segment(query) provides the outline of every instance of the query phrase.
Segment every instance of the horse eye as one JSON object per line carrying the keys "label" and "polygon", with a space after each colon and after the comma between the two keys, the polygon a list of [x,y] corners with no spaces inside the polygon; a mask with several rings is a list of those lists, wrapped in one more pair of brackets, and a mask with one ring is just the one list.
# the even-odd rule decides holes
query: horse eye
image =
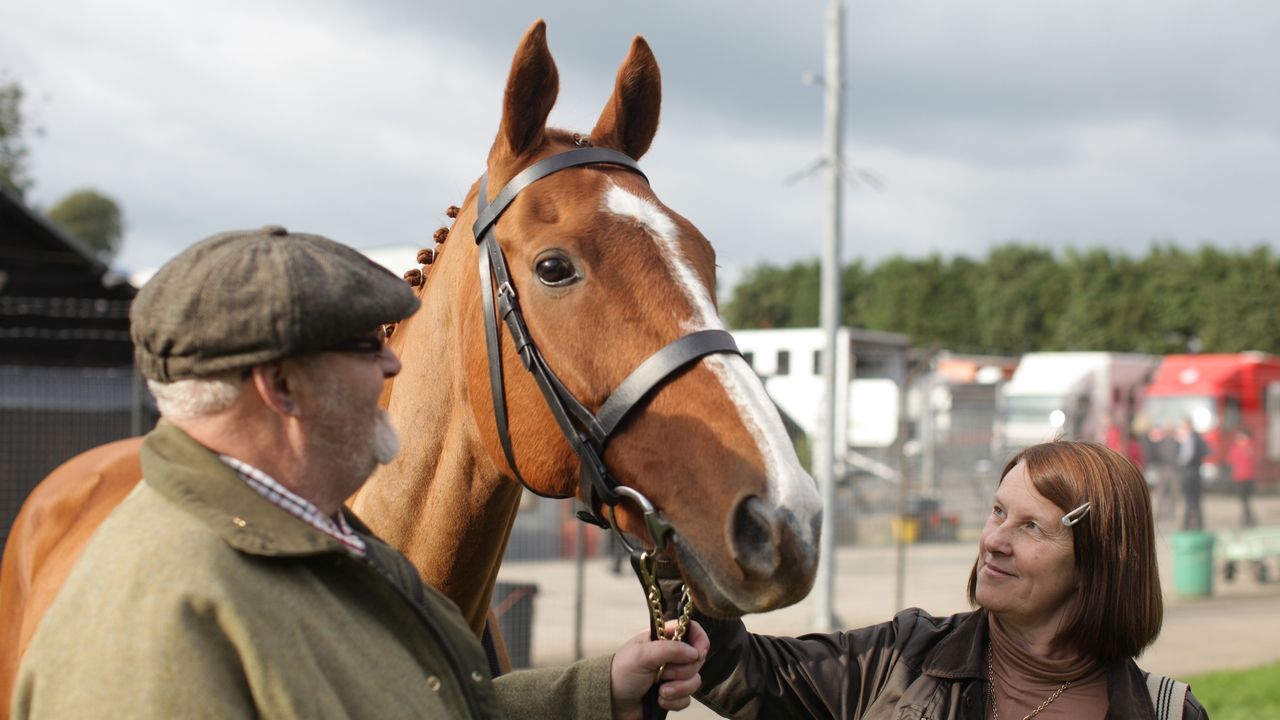
{"label": "horse eye", "polygon": [[535,266],[535,271],[539,279],[543,284],[554,287],[569,285],[579,279],[576,269],[569,259],[557,253],[558,254],[549,254],[537,260]]}

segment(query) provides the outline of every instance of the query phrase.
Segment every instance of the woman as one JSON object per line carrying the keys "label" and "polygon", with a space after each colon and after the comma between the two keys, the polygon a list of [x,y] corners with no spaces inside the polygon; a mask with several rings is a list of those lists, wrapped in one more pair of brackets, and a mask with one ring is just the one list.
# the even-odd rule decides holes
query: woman
{"label": "woman", "polygon": [[901,612],[889,623],[835,634],[785,638],[751,635],[739,621],[704,621],[712,646],[698,698],[714,710],[733,718],[1058,718],[1179,718],[1207,718],[1204,709],[1188,691],[1180,702],[1169,700],[1170,681],[1152,675],[1153,692],[1133,659],[1156,638],[1163,618],[1149,494],[1141,473],[1122,456],[1098,443],[1058,441],[1026,448],[1005,466],[969,581],[969,597],[977,611],[938,618],[916,608]]}

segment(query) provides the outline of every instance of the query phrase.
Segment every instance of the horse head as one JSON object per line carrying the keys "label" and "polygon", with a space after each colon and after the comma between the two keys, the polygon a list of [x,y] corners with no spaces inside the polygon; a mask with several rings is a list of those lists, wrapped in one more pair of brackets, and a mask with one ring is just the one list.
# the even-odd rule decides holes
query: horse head
{"label": "horse head", "polygon": [[[667,376],[622,421],[603,449],[603,460],[614,480],[648,498],[674,529],[671,555],[703,612],[726,616],[769,610],[795,602],[808,593],[816,571],[820,505],[814,483],[800,466],[777,412],[749,365],[739,355],[717,353],[695,359]],[[524,187],[493,224],[533,346],[567,391],[589,410],[596,413],[634,369],[674,340],[699,331],[723,329],[715,307],[715,254],[709,242],[690,221],[663,205],[643,175],[617,164],[586,164],[550,174]],[[545,123],[558,94],[558,74],[540,20],[526,32],[512,62],[498,135],[488,156],[486,184],[471,191],[454,227],[469,227],[511,179],[543,160],[585,145],[614,150],[636,161],[648,150],[658,125],[661,88],[658,64],[645,40],[636,36],[617,74],[614,91],[588,136],[548,128]],[[456,320],[463,340],[466,393],[485,454],[504,477],[520,477],[535,493],[599,503],[588,488],[578,486],[579,462],[508,333],[501,332],[501,378],[509,419],[510,453],[503,449],[495,411],[484,323],[485,308],[475,301]],[[635,503],[622,501],[615,514],[623,531],[651,543]]]}

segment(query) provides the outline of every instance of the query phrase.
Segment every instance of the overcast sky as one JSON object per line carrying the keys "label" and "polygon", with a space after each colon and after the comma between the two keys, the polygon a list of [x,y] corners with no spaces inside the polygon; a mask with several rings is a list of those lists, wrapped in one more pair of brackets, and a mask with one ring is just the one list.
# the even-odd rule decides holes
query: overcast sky
{"label": "overcast sky", "polygon": [[[663,69],[663,124],[643,165],[661,199],[699,226],[716,247],[726,279],[759,262],[781,263],[820,255],[823,205],[821,179],[785,180],[822,155],[822,90],[800,82],[803,72],[822,70],[826,1],[671,0],[625,3],[549,1],[337,0],[8,0],[0,9],[0,68],[27,89],[26,113],[43,134],[30,140],[35,186],[28,199],[44,206],[85,185],[114,196],[124,209],[128,229],[118,264],[128,272],[159,265],[191,243],[218,230],[275,223],[325,234],[361,248],[404,243],[424,246],[481,170],[499,120],[501,96],[514,46],[531,21],[543,16],[562,78],[552,124],[586,132],[594,123],[633,34],[648,38]],[[1105,247],[1142,255],[1153,241],[1232,248],[1280,244],[1280,5],[1273,0],[1074,0],[1067,2],[988,0],[846,1],[847,75],[846,157],[881,180],[882,189],[854,186],[846,193],[844,256],[874,262],[892,254],[983,256],[992,245],[1015,240],[1060,248]]]}

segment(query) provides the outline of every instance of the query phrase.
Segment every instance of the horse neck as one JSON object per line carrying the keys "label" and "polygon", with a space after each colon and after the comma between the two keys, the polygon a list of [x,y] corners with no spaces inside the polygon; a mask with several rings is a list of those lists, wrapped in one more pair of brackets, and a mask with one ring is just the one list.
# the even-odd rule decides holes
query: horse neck
{"label": "horse neck", "polygon": [[519,486],[502,478],[484,451],[466,395],[464,366],[457,316],[469,304],[457,302],[458,288],[464,293],[476,286],[473,262],[468,276],[466,258],[475,258],[462,247],[451,247],[454,262],[437,262],[429,273],[421,311],[395,331],[404,335],[400,343],[403,371],[393,380],[387,408],[401,437],[401,449],[395,460],[378,471],[351,502],[354,510],[378,535],[405,554],[428,583],[456,602],[477,635],[483,629],[498,571],[522,493]]}

